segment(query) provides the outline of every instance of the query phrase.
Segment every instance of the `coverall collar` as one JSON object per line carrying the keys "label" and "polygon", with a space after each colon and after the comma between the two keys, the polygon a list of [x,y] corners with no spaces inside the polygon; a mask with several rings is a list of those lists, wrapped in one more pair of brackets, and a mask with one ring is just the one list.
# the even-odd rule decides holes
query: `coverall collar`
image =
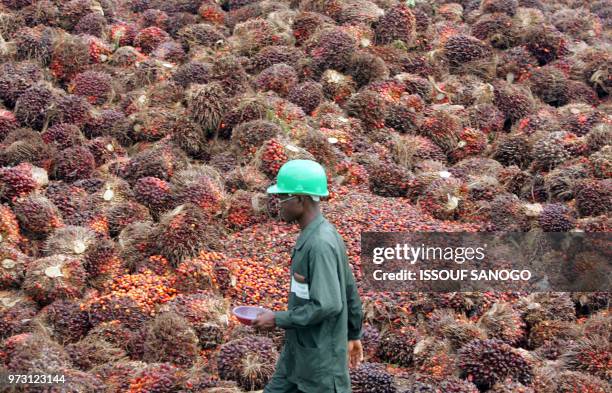
{"label": "coverall collar", "polygon": [[315,229],[323,222],[324,218],[320,210],[315,217],[301,232],[296,242],[295,249],[297,250],[301,249],[305,242]]}

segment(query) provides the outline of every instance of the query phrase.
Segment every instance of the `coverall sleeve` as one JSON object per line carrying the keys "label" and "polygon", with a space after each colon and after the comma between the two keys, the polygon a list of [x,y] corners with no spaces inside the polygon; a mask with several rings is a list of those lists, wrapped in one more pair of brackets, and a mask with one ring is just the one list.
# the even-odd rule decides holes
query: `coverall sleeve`
{"label": "coverall sleeve", "polygon": [[295,328],[306,327],[319,324],[323,320],[336,315],[342,311],[342,304],[336,257],[330,244],[324,244],[312,248],[309,252],[310,282],[309,283],[309,302],[299,306],[291,310],[275,312],[275,320],[276,326],[286,329]]}
{"label": "coverall sleeve", "polygon": [[348,322],[348,340],[356,340],[361,339],[362,333],[362,320],[363,316],[362,307],[362,303],[358,292],[353,273],[352,272],[350,266],[347,266],[347,288]]}

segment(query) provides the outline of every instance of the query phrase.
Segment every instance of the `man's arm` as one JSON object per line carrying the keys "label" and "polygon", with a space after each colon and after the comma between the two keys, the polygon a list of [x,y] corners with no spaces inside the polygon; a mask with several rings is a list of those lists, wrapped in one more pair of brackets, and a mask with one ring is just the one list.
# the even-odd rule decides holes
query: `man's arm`
{"label": "man's arm", "polygon": [[309,285],[309,302],[292,310],[275,312],[275,322],[276,326],[287,329],[305,327],[318,324],[324,320],[341,312],[342,308],[340,285],[337,269],[337,264],[336,257],[330,244],[326,243],[322,245],[318,245],[309,251],[310,280]]}
{"label": "man's arm", "polygon": [[347,267],[348,271],[347,278],[347,289],[348,323],[348,340],[360,340],[362,336],[362,318],[363,320],[362,304],[355,281],[354,276],[349,265]]}

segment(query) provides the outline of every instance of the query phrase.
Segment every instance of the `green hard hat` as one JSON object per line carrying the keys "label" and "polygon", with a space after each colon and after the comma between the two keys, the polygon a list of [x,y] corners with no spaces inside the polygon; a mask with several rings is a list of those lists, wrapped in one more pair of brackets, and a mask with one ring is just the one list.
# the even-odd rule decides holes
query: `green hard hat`
{"label": "green hard hat", "polygon": [[314,161],[298,159],[299,160],[291,160],[285,163],[280,169],[277,175],[277,183],[267,188],[267,193],[274,194],[304,194],[323,197],[329,195],[327,187],[327,179],[324,168],[318,163]]}

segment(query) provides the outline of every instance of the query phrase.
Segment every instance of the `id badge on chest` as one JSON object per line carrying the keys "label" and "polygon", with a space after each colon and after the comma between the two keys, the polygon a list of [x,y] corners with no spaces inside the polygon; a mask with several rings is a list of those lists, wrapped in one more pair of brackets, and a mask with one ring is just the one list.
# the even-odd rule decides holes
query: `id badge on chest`
{"label": "id badge on chest", "polygon": [[292,275],[291,282],[291,292],[295,293],[297,297],[304,299],[309,299],[309,287],[307,283],[301,283],[296,280]]}

